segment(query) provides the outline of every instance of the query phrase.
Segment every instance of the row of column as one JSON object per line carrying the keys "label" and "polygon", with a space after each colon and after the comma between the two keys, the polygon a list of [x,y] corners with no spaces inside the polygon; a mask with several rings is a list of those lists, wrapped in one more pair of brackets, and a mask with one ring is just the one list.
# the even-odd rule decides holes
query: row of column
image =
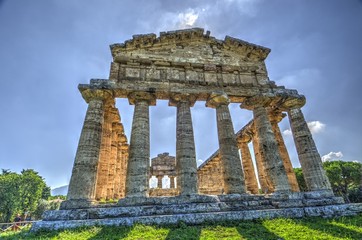
{"label": "row of column", "polygon": [[[112,152],[112,139],[111,147],[104,148],[105,141],[109,144],[109,140],[102,140],[103,133],[109,138],[109,132],[105,131],[103,125],[109,127],[109,121],[105,112],[105,104],[109,99],[113,99],[110,93],[105,90],[89,90],[90,99],[87,112],[78,147],[68,194],[68,200],[83,199],[93,200],[98,192],[105,193],[104,187],[98,186],[97,181],[97,172],[104,172],[105,167],[100,162],[103,156]],[[152,93],[142,92],[135,92],[129,95],[129,102],[135,106],[134,111],[130,144],[125,190],[126,197],[147,197],[150,150],[149,106],[156,105],[156,98]],[[180,195],[189,195],[198,193],[196,158],[192,121],[190,109],[197,99],[192,95],[184,94],[173,94],[168,105],[177,107],[176,161],[177,183]],[[237,144],[228,106],[229,100],[225,92],[211,94],[205,106],[216,108],[216,114],[220,154],[220,158],[223,166],[224,194],[245,193],[244,173],[240,161]],[[258,151],[262,157],[263,167],[275,192],[291,191],[292,188],[288,180],[288,171],[284,165],[278,147],[277,139],[265,106],[261,104],[254,104],[252,109],[255,123],[255,134],[258,139]],[[322,167],[321,161],[307,125],[300,109],[290,109],[289,116],[291,126],[302,168],[306,178],[306,183],[310,190],[330,189],[329,183]],[[108,177],[114,177],[116,173],[108,170]],[[107,194],[112,191],[111,186],[107,184]],[[111,159],[111,166],[113,166],[114,159]],[[99,177],[105,176],[100,173]]]}

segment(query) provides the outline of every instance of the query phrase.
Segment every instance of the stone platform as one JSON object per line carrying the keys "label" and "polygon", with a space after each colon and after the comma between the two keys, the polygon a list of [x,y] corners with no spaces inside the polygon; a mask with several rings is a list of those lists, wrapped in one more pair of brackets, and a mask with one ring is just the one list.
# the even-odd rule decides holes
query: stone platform
{"label": "stone platform", "polygon": [[362,203],[358,204],[345,204],[342,198],[327,194],[318,192],[310,192],[308,193],[279,194],[271,195],[241,195],[237,194],[213,196],[211,195],[195,195],[171,197],[137,198],[129,198],[121,199],[118,204],[96,205],[87,208],[50,211],[45,212],[43,216],[43,220],[33,224],[32,231],[36,231],[42,229],[50,229],[54,230],[88,226],[93,226],[100,225],[109,226],[132,225],[136,223],[164,225],[167,224],[176,224],[181,221],[187,224],[200,224],[204,222],[209,222],[231,220],[246,220],[285,217],[290,218],[297,218],[313,216],[331,217],[338,216],[356,215],[362,212]]}

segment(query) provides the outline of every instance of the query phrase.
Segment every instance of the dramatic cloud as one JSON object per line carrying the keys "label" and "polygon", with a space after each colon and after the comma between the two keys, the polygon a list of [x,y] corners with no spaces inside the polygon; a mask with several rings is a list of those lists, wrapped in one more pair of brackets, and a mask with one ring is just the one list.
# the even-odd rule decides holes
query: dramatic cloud
{"label": "dramatic cloud", "polygon": [[[319,121],[312,121],[307,123],[308,127],[310,130],[312,134],[316,134],[324,131],[324,130],[326,126],[325,124]],[[292,136],[292,133],[291,129],[287,129],[282,132],[282,134],[285,136]]]}
{"label": "dramatic cloud", "polygon": [[327,154],[321,157],[321,158],[323,162],[337,160],[342,160],[340,159],[344,156],[343,155],[341,151],[337,152],[330,152]]}
{"label": "dramatic cloud", "polygon": [[321,132],[325,129],[326,125],[325,124],[320,122],[321,121],[312,121],[307,123],[310,130],[312,134],[315,134]]}
{"label": "dramatic cloud", "polygon": [[189,9],[184,13],[180,13],[178,16],[179,21],[178,26],[180,28],[184,28],[193,27],[195,23],[198,18],[198,14],[193,9]]}

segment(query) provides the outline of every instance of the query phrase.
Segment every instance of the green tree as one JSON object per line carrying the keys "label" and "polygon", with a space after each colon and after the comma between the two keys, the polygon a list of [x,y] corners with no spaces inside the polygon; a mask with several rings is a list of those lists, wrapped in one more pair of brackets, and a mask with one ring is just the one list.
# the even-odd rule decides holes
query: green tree
{"label": "green tree", "polygon": [[344,198],[347,203],[350,203],[349,193],[352,189],[359,189],[362,176],[362,164],[357,162],[335,161],[328,161],[323,163],[324,169],[325,169],[333,190],[335,194]]}
{"label": "green tree", "polygon": [[26,212],[31,213],[35,211],[39,203],[40,199],[44,198],[48,198],[50,194],[50,188],[46,186],[44,179],[35,171],[31,169],[26,169],[21,172],[21,174],[15,173],[8,170],[2,170],[2,173],[0,175],[0,218],[1,222],[10,222],[16,213],[24,214]]}
{"label": "green tree", "polygon": [[19,197],[21,192],[19,191],[21,182],[21,176],[18,174],[3,170],[3,172],[0,176],[0,222],[9,222],[14,215],[19,211],[20,205]]}
{"label": "green tree", "polygon": [[[347,203],[352,202],[362,202],[362,163],[354,162],[350,162],[344,161],[338,160],[340,161],[329,161],[322,163],[331,184],[332,189],[335,195],[343,197]],[[301,168],[295,168],[294,170],[296,174],[297,180],[300,187],[301,191],[308,191]]]}
{"label": "green tree", "polygon": [[305,192],[303,191],[308,191],[305,180],[304,181],[304,176],[301,168],[294,168],[294,170],[297,180],[300,190],[300,191]]}

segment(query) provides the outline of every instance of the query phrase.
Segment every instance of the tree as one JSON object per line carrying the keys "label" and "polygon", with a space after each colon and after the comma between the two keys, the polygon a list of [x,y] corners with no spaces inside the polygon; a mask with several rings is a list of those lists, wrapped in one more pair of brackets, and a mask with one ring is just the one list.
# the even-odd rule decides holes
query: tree
{"label": "tree", "polygon": [[19,209],[20,202],[19,199],[19,195],[20,191],[19,191],[21,180],[21,176],[18,174],[7,171],[5,173],[4,169],[3,172],[0,176],[0,221],[3,222],[9,222],[10,220],[15,214]]}
{"label": "tree", "polygon": [[23,214],[27,212],[31,213],[35,211],[39,203],[40,199],[44,198],[48,198],[50,194],[50,188],[46,186],[44,179],[35,171],[31,169],[22,170],[21,174],[14,173],[7,170],[2,170],[2,173],[0,175],[0,222],[8,222],[12,219],[14,215],[18,213]]}
{"label": "tree", "polygon": [[305,180],[304,181],[304,176],[301,168],[294,168],[294,170],[297,180],[300,190],[300,191],[305,192],[303,191],[308,191]]}
{"label": "tree", "polygon": [[[322,163],[331,184],[332,189],[335,195],[343,197],[347,203],[352,202],[362,202],[362,163],[342,161],[329,161]],[[301,191],[308,191],[301,168],[295,168],[294,170],[296,174],[297,180],[300,187]]]}
{"label": "tree", "polygon": [[351,202],[349,196],[349,191],[359,188],[362,176],[362,164],[357,162],[335,161],[328,161],[323,164],[325,169],[333,190],[335,194],[344,198],[347,203]]}

